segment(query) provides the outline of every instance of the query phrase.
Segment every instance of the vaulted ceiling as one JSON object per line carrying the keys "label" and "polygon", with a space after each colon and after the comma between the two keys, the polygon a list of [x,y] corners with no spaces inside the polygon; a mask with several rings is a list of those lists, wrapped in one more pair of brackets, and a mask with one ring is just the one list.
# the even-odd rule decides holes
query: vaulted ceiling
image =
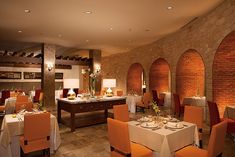
{"label": "vaulted ceiling", "polygon": [[[41,0],[36,1],[22,0],[18,1],[14,0],[0,0],[0,42],[8,43],[7,47],[14,47],[14,42],[29,42],[42,43],[42,42],[60,45],[64,47],[72,47],[80,50],[95,49],[101,49],[104,56],[116,53],[126,52],[133,48],[152,42],[162,37],[179,29],[195,18],[205,14],[220,4],[224,0],[115,0],[72,0],[68,1],[58,0]],[[66,53],[72,53],[75,55],[79,51],[66,51]],[[0,44],[0,49],[5,46]]]}

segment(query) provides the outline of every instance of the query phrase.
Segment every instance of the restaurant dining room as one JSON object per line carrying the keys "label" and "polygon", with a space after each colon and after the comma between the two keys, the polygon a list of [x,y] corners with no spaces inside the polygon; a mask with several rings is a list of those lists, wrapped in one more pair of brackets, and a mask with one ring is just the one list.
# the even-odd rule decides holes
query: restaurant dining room
{"label": "restaurant dining room", "polygon": [[28,1],[0,0],[0,157],[127,157],[235,157],[235,0],[166,0],[162,1],[152,0],[96,0],[90,1],[84,0],[62,1],[54,0]]}

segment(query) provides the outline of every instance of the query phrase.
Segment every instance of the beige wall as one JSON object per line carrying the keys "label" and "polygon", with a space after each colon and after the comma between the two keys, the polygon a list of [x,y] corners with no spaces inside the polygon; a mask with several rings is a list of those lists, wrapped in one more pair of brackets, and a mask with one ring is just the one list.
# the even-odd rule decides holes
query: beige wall
{"label": "beige wall", "polygon": [[178,31],[163,38],[153,43],[134,49],[127,53],[123,53],[109,56],[102,58],[102,78],[117,78],[117,89],[122,89],[126,92],[126,82],[127,72],[130,65],[137,62],[142,64],[146,73],[146,83],[148,87],[149,81],[149,70],[151,65],[154,61],[160,57],[164,58],[169,63],[171,72],[171,87],[172,92],[175,92],[175,82],[176,66],[179,58],[186,50],[190,49],[194,49],[199,52],[202,57],[205,64],[205,69],[206,73],[205,78],[206,83],[205,92],[207,99],[210,100],[212,99],[212,67],[214,55],[220,43],[225,36],[231,32],[235,30],[235,0],[225,0],[220,6],[216,8],[206,15],[200,17],[186,26],[185,26]]}

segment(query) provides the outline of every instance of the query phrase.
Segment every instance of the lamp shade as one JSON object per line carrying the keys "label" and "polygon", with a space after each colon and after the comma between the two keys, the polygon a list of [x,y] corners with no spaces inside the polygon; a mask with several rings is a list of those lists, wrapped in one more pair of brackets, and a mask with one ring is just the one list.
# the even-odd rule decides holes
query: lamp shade
{"label": "lamp shade", "polygon": [[116,87],[116,79],[103,79],[103,87],[109,88],[114,87]]}
{"label": "lamp shade", "polygon": [[63,83],[64,81],[64,88],[79,88],[79,79],[64,79]]}

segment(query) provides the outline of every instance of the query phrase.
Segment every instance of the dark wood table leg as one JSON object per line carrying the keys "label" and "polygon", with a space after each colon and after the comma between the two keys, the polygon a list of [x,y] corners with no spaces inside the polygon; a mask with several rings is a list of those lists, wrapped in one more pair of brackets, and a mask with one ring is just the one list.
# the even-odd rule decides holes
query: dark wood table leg
{"label": "dark wood table leg", "polygon": [[71,132],[74,132],[75,130],[75,113],[71,112],[71,119],[69,120],[71,120],[70,124]]}
{"label": "dark wood table leg", "polygon": [[108,109],[106,109],[104,110],[105,118],[108,118]]}
{"label": "dark wood table leg", "polygon": [[61,123],[61,113],[60,102],[58,102],[57,109],[57,117],[58,123]]}

